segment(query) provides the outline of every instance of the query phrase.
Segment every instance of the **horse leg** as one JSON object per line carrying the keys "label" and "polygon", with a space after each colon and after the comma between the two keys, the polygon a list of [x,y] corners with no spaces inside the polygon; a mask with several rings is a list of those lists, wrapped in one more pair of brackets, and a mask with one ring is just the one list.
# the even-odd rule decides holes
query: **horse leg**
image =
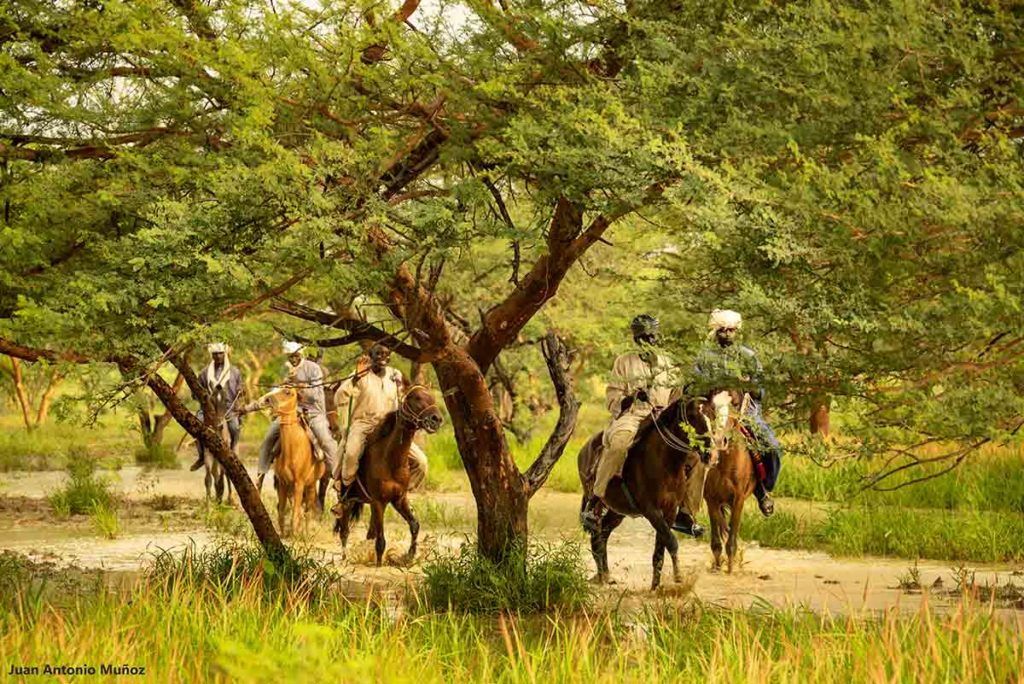
{"label": "horse leg", "polygon": [[206,492],[206,500],[208,503],[211,499],[212,495],[213,475],[209,466],[205,467],[205,476],[204,480]]}
{"label": "horse leg", "polygon": [[275,475],[274,481],[277,498],[278,524],[280,533],[282,537],[287,537],[287,532],[285,525],[285,516],[288,498],[286,490],[286,486],[282,480]]}
{"label": "horse leg", "polygon": [[225,476],[224,468],[218,468],[215,478],[215,484],[216,498],[218,503],[222,503],[224,498]]}
{"label": "horse leg", "polygon": [[727,534],[727,528],[721,504],[715,503],[709,503],[708,508],[711,527],[711,548],[713,555],[713,562],[712,569],[716,571],[721,570],[723,544],[722,540],[723,534]]}
{"label": "horse leg", "polygon": [[303,502],[305,491],[305,487],[298,482],[293,482],[291,491],[292,505],[292,535],[297,536],[300,532],[301,526],[303,519]]}
{"label": "horse leg", "polygon": [[384,521],[385,503],[374,499],[371,503],[371,515],[370,528],[375,540],[376,564],[377,568],[381,566],[386,546],[383,519]]}
{"label": "horse leg", "polygon": [[[671,526],[666,546],[672,562],[673,576],[674,583],[682,583],[682,576],[679,564],[678,551],[678,541],[675,535],[671,533]],[[676,519],[678,507],[674,506],[669,509],[662,511],[663,517],[666,521],[673,521]]]}
{"label": "horse leg", "polygon": [[414,559],[416,553],[417,547],[418,534],[420,527],[419,523],[412,510],[407,495],[403,495],[398,501],[392,504],[394,507],[408,524],[411,537],[411,543],[406,558],[408,563]]}
{"label": "horse leg", "polygon": [[597,573],[591,581],[600,584],[614,584],[610,577],[609,567],[607,557],[607,545],[610,534],[625,520],[623,516],[609,509],[602,518],[599,527],[599,531],[591,534],[591,549],[597,569]]}
{"label": "horse leg", "polygon": [[338,534],[342,549],[342,558],[345,559],[347,555],[347,543],[350,531],[351,523],[351,516],[352,504],[347,502],[342,504],[340,513],[336,521],[334,529]]}
{"label": "horse leg", "polygon": [[731,573],[734,566],[734,561],[737,551],[739,536],[739,531],[742,518],[744,500],[740,494],[733,503],[731,507],[731,518],[728,539],[726,544],[727,560],[727,572]]}
{"label": "horse leg", "polygon": [[665,550],[669,549],[672,555],[677,554],[678,543],[675,539],[669,523],[661,510],[649,507],[642,513],[655,530],[656,534],[656,544],[652,560],[653,566],[653,573],[651,589],[655,590],[660,586]]}

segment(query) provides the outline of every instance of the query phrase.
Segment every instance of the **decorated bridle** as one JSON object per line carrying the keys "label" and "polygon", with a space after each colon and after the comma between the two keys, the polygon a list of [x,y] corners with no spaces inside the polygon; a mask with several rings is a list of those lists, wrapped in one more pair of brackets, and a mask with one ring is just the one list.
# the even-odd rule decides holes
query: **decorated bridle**
{"label": "decorated bridle", "polygon": [[411,393],[417,389],[421,389],[429,393],[429,391],[424,385],[413,385],[402,395],[398,412],[400,417],[404,420],[412,424],[418,429],[423,429],[422,416],[425,413],[435,406],[431,405],[427,405],[415,413],[408,405],[407,400]]}

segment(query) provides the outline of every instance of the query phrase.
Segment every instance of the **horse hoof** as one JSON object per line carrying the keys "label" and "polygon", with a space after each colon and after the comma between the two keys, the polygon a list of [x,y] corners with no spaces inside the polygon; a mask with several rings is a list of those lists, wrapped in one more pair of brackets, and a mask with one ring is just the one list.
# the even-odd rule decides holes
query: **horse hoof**
{"label": "horse hoof", "polygon": [[598,585],[612,585],[616,584],[616,581],[610,578],[610,576],[606,574],[602,574],[598,573],[591,577],[589,580],[590,583]]}

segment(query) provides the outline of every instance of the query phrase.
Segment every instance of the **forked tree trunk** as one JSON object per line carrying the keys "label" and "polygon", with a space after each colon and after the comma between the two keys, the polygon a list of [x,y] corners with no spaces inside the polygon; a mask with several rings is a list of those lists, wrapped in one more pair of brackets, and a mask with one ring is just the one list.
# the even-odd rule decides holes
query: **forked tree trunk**
{"label": "forked tree trunk", "polygon": [[830,404],[831,398],[827,395],[814,395],[811,400],[810,414],[809,419],[809,426],[811,434],[819,434],[827,438],[830,434]]}
{"label": "forked tree trunk", "polygon": [[60,372],[55,368],[51,370],[37,406],[24,380],[24,375],[19,358],[9,355],[10,369],[6,369],[11,378],[16,398],[26,429],[32,430],[42,425],[47,421],[52,401],[63,378]]}

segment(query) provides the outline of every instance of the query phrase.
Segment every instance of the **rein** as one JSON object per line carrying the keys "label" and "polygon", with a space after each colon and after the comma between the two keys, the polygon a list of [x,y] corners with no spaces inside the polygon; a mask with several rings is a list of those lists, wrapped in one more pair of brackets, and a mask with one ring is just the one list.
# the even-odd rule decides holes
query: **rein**
{"label": "rein", "polygon": [[659,423],[660,414],[664,410],[659,408],[658,415],[654,415],[653,422],[656,430],[664,443],[670,447],[678,451],[692,451],[694,446],[683,440],[677,437],[671,433],[663,430]]}

